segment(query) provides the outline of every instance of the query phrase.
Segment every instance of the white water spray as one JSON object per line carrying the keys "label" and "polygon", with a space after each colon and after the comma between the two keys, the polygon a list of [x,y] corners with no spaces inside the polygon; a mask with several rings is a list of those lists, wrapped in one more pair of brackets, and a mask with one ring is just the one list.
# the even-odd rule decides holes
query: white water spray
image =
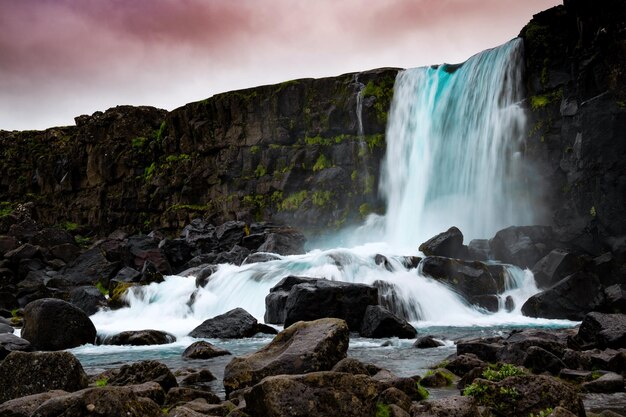
{"label": "white water spray", "polygon": [[474,238],[488,238],[502,228],[512,225],[524,225],[533,223],[533,211],[524,186],[523,162],[519,150],[526,134],[526,116],[519,103],[523,96],[522,73],[523,61],[521,40],[517,39],[497,48],[480,53],[460,66],[443,66],[411,69],[399,73],[394,88],[394,94],[387,131],[387,152],[382,171],[381,190],[388,202],[386,224],[387,241],[399,245],[415,245],[454,225],[462,230],[467,240]]}

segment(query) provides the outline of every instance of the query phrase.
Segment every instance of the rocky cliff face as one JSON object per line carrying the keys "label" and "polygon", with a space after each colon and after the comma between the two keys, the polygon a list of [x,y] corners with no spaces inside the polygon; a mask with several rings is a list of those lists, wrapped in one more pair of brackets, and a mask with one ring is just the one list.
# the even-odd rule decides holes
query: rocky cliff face
{"label": "rocky cliff face", "polygon": [[[317,80],[305,79],[217,95],[204,101],[189,104],[169,113],[155,108],[122,106],[76,119],[76,126],[55,128],[44,131],[0,132],[0,197],[2,214],[9,214],[18,202],[34,201],[35,215],[42,223],[87,226],[102,234],[121,227],[139,230],[160,228],[173,231],[182,227],[193,217],[204,216],[218,223],[230,219],[249,221],[262,219],[288,222],[309,231],[338,226],[360,219],[371,211],[382,209],[377,193],[379,166],[384,150],[384,132],[397,69],[381,69],[367,72]],[[360,109],[357,102],[359,93],[362,99]]]}
{"label": "rocky cliff face", "polygon": [[531,122],[526,154],[538,166],[543,180],[549,187],[545,198],[554,222],[564,241],[575,247],[597,254],[610,249],[623,252],[626,233],[626,162],[624,157],[626,153],[626,10],[621,1],[609,0],[598,1],[566,0],[564,4],[536,15],[520,34],[525,42],[528,103]]}

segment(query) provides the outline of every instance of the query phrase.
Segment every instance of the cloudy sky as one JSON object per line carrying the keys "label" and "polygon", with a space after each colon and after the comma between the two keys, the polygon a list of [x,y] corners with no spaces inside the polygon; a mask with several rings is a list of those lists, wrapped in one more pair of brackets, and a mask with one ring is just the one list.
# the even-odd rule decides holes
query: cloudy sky
{"label": "cloudy sky", "polygon": [[149,105],[170,109],[226,91],[299,78],[328,76],[386,66],[411,67],[447,62],[460,62],[477,52],[501,44],[516,36],[533,14],[560,3],[556,0],[0,0],[0,130],[40,129],[52,126],[72,124],[74,116],[88,114],[120,104]]}

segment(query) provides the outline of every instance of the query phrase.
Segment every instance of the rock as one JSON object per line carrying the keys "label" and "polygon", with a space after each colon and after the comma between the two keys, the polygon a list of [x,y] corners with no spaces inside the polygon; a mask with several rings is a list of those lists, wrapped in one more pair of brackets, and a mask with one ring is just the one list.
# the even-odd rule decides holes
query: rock
{"label": "rock", "polygon": [[197,372],[193,372],[186,376],[181,380],[181,385],[188,387],[194,387],[205,388],[205,383],[210,382],[216,380],[216,378],[208,369],[203,369]]}
{"label": "rock", "polygon": [[477,368],[486,367],[487,364],[483,361],[479,359],[476,355],[470,353],[459,355],[449,361],[444,367],[453,373],[458,376],[462,376],[468,373],[473,369]]}
{"label": "rock", "polygon": [[486,261],[491,259],[491,251],[488,239],[475,239],[470,241],[468,245],[468,259],[473,260],[482,261]]}
{"label": "rock", "polygon": [[333,317],[345,320],[350,328],[355,331],[360,330],[367,305],[378,305],[377,289],[368,285],[326,280],[322,279],[294,285],[289,292],[285,305],[285,320],[284,325],[288,326],[300,320],[314,320],[327,317]]}
{"label": "rock", "polygon": [[495,313],[499,311],[499,306],[500,304],[498,295],[489,294],[491,295],[480,295],[471,297],[468,301],[473,305],[481,308],[487,312]]}
{"label": "rock", "polygon": [[373,379],[382,384],[383,389],[394,387],[405,393],[413,401],[420,401],[426,398],[428,394],[424,388],[420,388],[414,379],[410,377],[400,377],[385,369],[379,369],[372,377]]}
{"label": "rock", "polygon": [[232,354],[228,351],[220,348],[208,342],[204,341],[195,342],[185,349],[182,355],[183,358],[190,359],[208,359],[219,356],[228,355]]}
{"label": "rock", "polygon": [[34,350],[30,342],[11,333],[2,333],[0,336],[0,361],[2,360],[13,351],[30,352]]}
{"label": "rock", "polygon": [[426,257],[421,264],[423,273],[449,286],[469,300],[477,296],[498,294],[504,290],[504,282],[493,276],[486,265],[477,261],[464,261],[441,257]]}
{"label": "rock", "polygon": [[81,417],[95,414],[99,417],[152,417],[162,415],[161,408],[155,402],[148,398],[138,396],[131,388],[106,386],[107,387],[90,388],[69,394],[53,397],[37,408],[31,417]]}
{"label": "rock", "polygon": [[419,337],[413,345],[413,347],[421,349],[435,348],[437,347],[444,346],[444,343],[434,339],[433,336],[426,335],[428,336]]}
{"label": "rock", "polygon": [[258,263],[268,262],[281,259],[280,257],[271,253],[257,252],[251,254],[246,257],[242,263],[242,265]]}
{"label": "rock", "polygon": [[108,305],[105,297],[95,286],[80,286],[82,287],[77,287],[71,290],[69,296],[69,303],[80,309],[89,316],[94,314],[104,307]]}
{"label": "rock", "polygon": [[612,313],[619,313],[626,314],[626,284],[616,284],[605,288],[604,292],[605,304],[603,309],[605,312]]}
{"label": "rock", "polygon": [[185,403],[184,407],[187,408],[203,415],[199,417],[211,416],[230,417],[234,417],[234,415],[228,415],[237,407],[230,401],[224,401],[219,404],[210,404],[205,400],[201,398]]}
{"label": "rock", "polygon": [[59,259],[66,263],[70,263],[76,259],[80,255],[81,251],[79,247],[74,244],[68,243],[57,245],[50,248],[50,253],[52,257]]}
{"label": "rock", "polygon": [[7,324],[0,323],[0,334],[11,334],[14,332],[14,328],[11,326]]}
{"label": "rock", "polygon": [[70,233],[66,231],[61,229],[49,228],[45,228],[38,232],[31,238],[30,243],[34,245],[46,248],[50,248],[54,246],[65,244],[69,244],[73,245],[77,244],[74,238]]}
{"label": "rock", "polygon": [[131,236],[128,240],[128,248],[133,259],[131,266],[139,270],[145,267],[146,262],[152,263],[159,273],[168,275],[172,273],[172,270],[166,258],[158,247],[158,240],[149,236],[145,236]]}
{"label": "rock", "polygon": [[168,406],[172,406],[181,405],[195,399],[200,398],[211,404],[220,404],[220,398],[212,392],[183,387],[174,387],[169,390],[166,397],[165,404]]}
{"label": "rock", "polygon": [[288,255],[296,255],[305,253],[304,246],[306,239],[302,233],[292,228],[273,229],[273,232],[268,234],[263,244],[256,249],[257,252],[263,252],[272,253],[285,256]]}
{"label": "rock", "polygon": [[492,338],[462,340],[457,343],[457,355],[473,354],[478,358],[483,361],[492,363],[497,361],[501,351],[503,351],[504,347],[502,343],[502,338],[498,337],[494,337]]}
{"label": "rock", "polygon": [[[585,416],[583,404],[575,389],[555,378],[543,375],[522,375],[509,377],[497,382],[488,381],[483,379],[476,379],[472,385],[476,388],[480,387],[473,396],[477,400],[478,404],[496,411],[501,415],[512,415],[527,416],[531,413],[536,414],[549,407],[561,406],[579,416]],[[464,395],[468,395],[467,387]]]}
{"label": "rock", "polygon": [[29,395],[22,397],[13,399],[0,404],[0,416],[9,417],[30,417],[41,404],[52,398],[68,394],[67,392],[62,390],[53,390],[51,391]]}
{"label": "rock", "polygon": [[537,346],[530,346],[526,352],[527,356],[524,362],[524,366],[536,373],[548,372],[554,375],[558,375],[561,370],[566,367],[559,357],[548,351]]}
{"label": "rock", "polygon": [[423,252],[425,256],[439,256],[453,258],[463,257],[463,235],[459,229],[455,227],[451,227],[445,232],[443,232],[435,236],[423,243],[419,246],[419,251]]}
{"label": "rock", "polygon": [[375,415],[376,403],[380,388],[379,384],[368,376],[329,372],[315,372],[305,375],[283,375],[267,377],[253,387],[245,396],[246,410],[249,414],[257,416],[294,417],[303,416],[327,416],[358,417]]}
{"label": "rock", "polygon": [[527,316],[555,319],[582,320],[587,312],[592,311],[604,303],[604,295],[602,287],[596,275],[584,271],[580,271],[569,276],[560,281],[550,288],[529,298],[522,307],[522,313]]}
{"label": "rock", "polygon": [[223,251],[230,251],[235,245],[239,245],[246,234],[245,227],[246,229],[246,223],[241,221],[227,221],[215,229],[215,235],[218,240],[218,250]]}
{"label": "rock", "polygon": [[185,406],[178,406],[169,410],[167,414],[168,417],[206,417],[206,414],[194,411],[194,410],[189,408]]}
{"label": "rock", "polygon": [[569,345],[574,348],[581,350],[591,349],[596,347],[601,349],[612,348],[617,349],[622,348],[626,348],[626,315],[622,314],[606,314],[593,312],[586,315],[581,324],[577,334],[569,339]]}
{"label": "rock", "polygon": [[31,353],[12,351],[0,364],[0,403],[16,398],[41,393],[52,390],[76,391],[87,387],[88,380],[79,361],[69,352],[51,352]]}
{"label": "rock", "polygon": [[116,386],[135,385],[153,381],[158,383],[166,393],[172,388],[178,386],[176,379],[167,366],[157,361],[152,360],[148,360],[122,366],[119,371],[110,377],[107,385]]}
{"label": "rock", "polygon": [[154,263],[149,260],[145,261],[141,271],[141,276],[139,282],[142,285],[148,285],[152,283],[159,283],[164,282],[164,278],[162,274]]}
{"label": "rock", "polygon": [[226,367],[224,373],[224,384],[227,394],[235,390],[254,385],[266,376],[281,374],[298,374],[319,371],[330,370],[337,362],[346,357],[349,340],[349,331],[345,321],[333,318],[327,318],[309,322],[298,322],[282,331],[267,345],[258,351],[241,357],[234,358]]}
{"label": "rock", "polygon": [[378,398],[378,402],[387,405],[395,405],[399,407],[406,412],[410,411],[411,405],[411,399],[402,391],[394,387],[390,387],[381,392]]}
{"label": "rock", "polygon": [[581,385],[581,389],[583,392],[598,393],[603,393],[624,392],[624,380],[623,376],[615,373],[609,372],[592,381],[586,382]]}
{"label": "rock", "polygon": [[107,345],[126,345],[137,346],[160,345],[172,343],[176,341],[176,337],[173,335],[163,331],[155,330],[139,330],[137,331],[125,331],[114,335],[103,337],[100,344]]}
{"label": "rock", "polygon": [[523,268],[531,268],[553,248],[554,233],[551,227],[545,226],[511,226],[511,227],[498,231],[495,236],[489,242],[492,254],[495,259],[503,262],[513,264]]}
{"label": "rock", "polygon": [[310,282],[314,282],[318,280],[318,278],[314,278],[294,276],[288,276],[279,281],[275,286],[270,289],[270,293],[266,296],[265,301],[266,309],[264,319],[266,323],[279,324],[283,324],[285,320],[285,307],[289,293],[293,286],[303,283]]}
{"label": "rock", "polygon": [[61,276],[76,285],[83,285],[85,284],[94,285],[98,282],[102,283],[107,288],[110,279],[116,274],[119,269],[119,264],[116,262],[109,262],[99,248],[93,248],[84,252],[77,258],[61,271]]}
{"label": "rock", "polygon": [[380,305],[402,319],[407,320],[414,314],[404,301],[400,294],[399,288],[396,284],[382,280],[376,280],[371,285],[378,289],[378,297]]}
{"label": "rock", "polygon": [[165,401],[165,393],[163,389],[159,383],[152,381],[144,383],[135,385],[130,385],[126,387],[139,397],[147,398],[153,401],[159,405],[163,405]]}
{"label": "rock", "polygon": [[355,375],[361,374],[366,375],[370,375],[370,373],[365,365],[356,359],[352,358],[343,358],[330,369],[334,372],[342,372],[349,373]]}
{"label": "rock", "polygon": [[364,337],[377,338],[396,337],[409,339],[413,338],[417,335],[417,331],[406,321],[396,316],[383,307],[376,305],[368,305],[365,311],[360,330],[360,335]]}
{"label": "rock", "polygon": [[459,396],[450,396],[452,397],[443,398],[420,403],[414,403],[411,409],[411,415],[414,416],[451,417],[475,417],[481,415],[476,401],[473,397]]}
{"label": "rock", "polygon": [[40,247],[36,246],[27,243],[22,245],[15,249],[5,253],[4,257],[14,263],[16,263],[24,259],[28,259],[39,258],[42,256]]}
{"label": "rock", "polygon": [[538,287],[543,289],[548,288],[555,284],[562,279],[582,269],[585,263],[585,259],[563,249],[554,249],[547,255],[538,261],[532,268],[533,273]]}
{"label": "rock", "polygon": [[22,337],[30,342],[38,350],[56,350],[67,349],[90,343],[94,343],[96,338],[96,330],[92,322],[82,310],[62,300],[47,298],[31,302],[24,308],[24,326],[21,333]]}
{"label": "rock", "polygon": [[213,263],[218,264],[226,264],[241,265],[250,253],[251,252],[247,249],[236,244],[230,251],[226,252],[221,252],[217,254]]}
{"label": "rock", "polygon": [[190,332],[189,336],[197,338],[240,338],[251,337],[258,332],[257,320],[245,310],[241,308],[237,308],[217,316],[206,320]]}
{"label": "rock", "polygon": [[15,237],[11,236],[0,236],[0,259],[2,256],[3,258],[6,253],[15,249],[19,246],[18,241]]}
{"label": "rock", "polygon": [[579,384],[583,382],[592,380],[592,371],[587,371],[571,369],[563,368],[559,373],[559,378],[563,380],[574,382]]}
{"label": "rock", "polygon": [[[527,359],[531,347],[538,347],[550,353],[558,358],[562,357],[567,344],[567,334],[554,331],[549,332],[535,329],[527,329],[519,331],[513,331],[508,337],[503,340],[504,347],[498,354],[498,361],[519,365],[524,365]],[[534,351],[535,356],[533,360],[538,360],[534,365],[538,366],[545,360],[542,365],[546,366],[554,358],[539,351]]]}
{"label": "rock", "polygon": [[446,369],[436,369],[429,372],[420,380],[420,385],[429,388],[439,388],[449,386],[453,383],[454,376],[451,372]]}
{"label": "rock", "polygon": [[218,248],[218,241],[215,235],[215,227],[212,225],[207,223],[201,219],[198,218],[191,221],[181,232],[181,238],[183,238],[192,249],[192,253],[194,256],[200,253],[208,253],[212,252]]}
{"label": "rock", "polygon": [[[141,273],[138,271],[130,267],[124,267],[118,271],[114,278],[111,279],[111,282],[115,281],[118,282],[126,282],[124,283],[134,282],[138,283],[141,278]],[[112,291],[112,287],[109,287],[109,290]]]}
{"label": "rock", "polygon": [[217,265],[209,265],[203,267],[201,266],[197,268],[200,268],[199,273],[195,274],[196,278],[195,282],[196,288],[203,287],[207,285],[211,277],[217,270]]}
{"label": "rock", "polygon": [[160,241],[158,245],[159,250],[163,253],[169,263],[175,271],[181,267],[192,258],[192,248],[185,239],[167,239],[167,238]]}

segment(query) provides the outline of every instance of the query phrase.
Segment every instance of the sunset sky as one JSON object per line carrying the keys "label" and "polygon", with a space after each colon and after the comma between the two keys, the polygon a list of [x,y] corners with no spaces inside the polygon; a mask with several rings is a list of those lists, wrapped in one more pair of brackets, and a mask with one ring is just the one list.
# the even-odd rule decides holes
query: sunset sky
{"label": "sunset sky", "polygon": [[457,63],[482,50],[499,45],[516,36],[535,13],[561,3],[556,0],[0,0],[0,130],[42,129],[51,126],[72,124],[75,116],[109,108],[119,104],[148,105],[169,109],[225,91],[279,82],[296,78],[329,76],[387,66],[407,68],[444,62]]}

